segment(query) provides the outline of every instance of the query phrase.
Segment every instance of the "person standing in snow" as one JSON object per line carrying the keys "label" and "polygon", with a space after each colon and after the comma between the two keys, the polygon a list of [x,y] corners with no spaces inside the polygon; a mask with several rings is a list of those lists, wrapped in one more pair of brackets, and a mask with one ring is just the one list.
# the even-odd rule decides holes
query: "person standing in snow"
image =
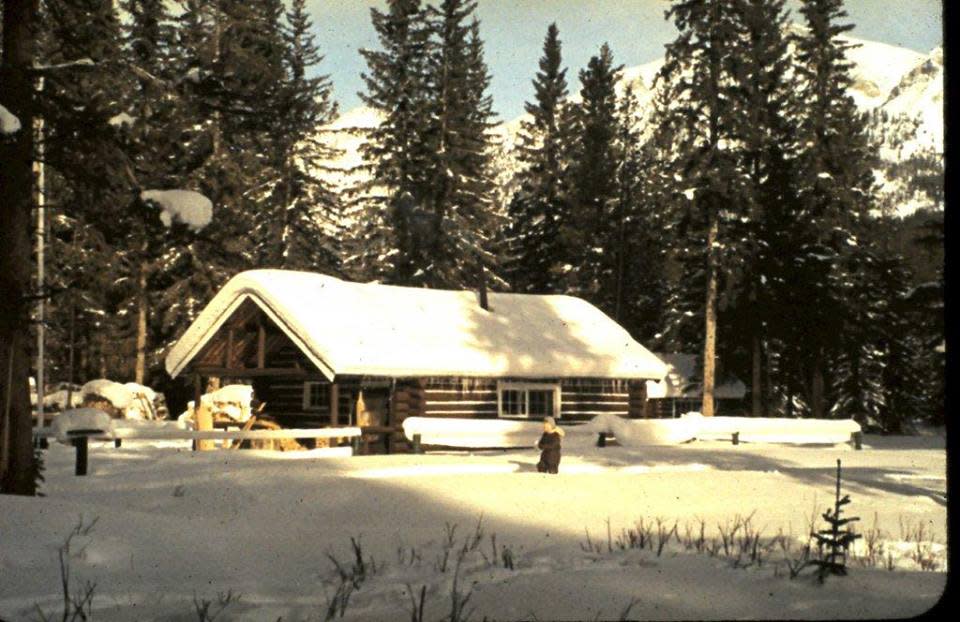
{"label": "person standing in snow", "polygon": [[540,460],[537,465],[538,472],[543,472],[557,474],[561,456],[561,440],[565,433],[564,430],[557,426],[554,418],[549,416],[544,419],[544,431],[537,445],[541,452]]}

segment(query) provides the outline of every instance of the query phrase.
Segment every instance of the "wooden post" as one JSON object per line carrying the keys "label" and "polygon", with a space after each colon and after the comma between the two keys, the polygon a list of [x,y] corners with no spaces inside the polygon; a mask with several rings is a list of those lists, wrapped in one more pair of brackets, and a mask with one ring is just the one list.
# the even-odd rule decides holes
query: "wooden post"
{"label": "wooden post", "polygon": [[85,434],[73,438],[72,443],[75,448],[76,457],[75,468],[75,476],[85,476],[88,471],[88,447],[89,437]]}
{"label": "wooden post", "polygon": [[599,432],[598,437],[597,443],[597,447],[605,447],[606,445],[607,436],[605,432]]}
{"label": "wooden post", "polygon": [[224,368],[230,368],[232,364],[234,344],[234,328],[231,326],[228,331],[226,349],[225,347]]}
{"label": "wooden post", "polygon": [[[202,395],[201,386],[201,376],[198,374],[194,374],[194,418],[197,430],[213,430],[213,423],[211,413],[201,406],[201,399]],[[202,451],[211,450],[214,446],[214,442],[209,440],[197,440],[195,443],[195,449]]]}
{"label": "wooden post", "polygon": [[855,450],[862,450],[862,436],[863,438],[862,432],[858,431],[851,434],[851,442],[853,443]]}
{"label": "wooden post", "polygon": [[336,382],[332,382],[330,388],[330,403],[329,407],[330,409],[331,425],[335,427],[339,425],[339,387]]}
{"label": "wooden post", "polygon": [[412,450],[414,454],[419,454],[423,453],[422,446],[421,442],[422,440],[421,434],[414,434],[412,441]]}
{"label": "wooden post", "polygon": [[737,431],[732,433],[732,444],[735,445],[739,445],[739,432]]}
{"label": "wooden post", "polygon": [[257,349],[257,367],[262,370],[265,366],[265,328],[261,320],[258,324]]}

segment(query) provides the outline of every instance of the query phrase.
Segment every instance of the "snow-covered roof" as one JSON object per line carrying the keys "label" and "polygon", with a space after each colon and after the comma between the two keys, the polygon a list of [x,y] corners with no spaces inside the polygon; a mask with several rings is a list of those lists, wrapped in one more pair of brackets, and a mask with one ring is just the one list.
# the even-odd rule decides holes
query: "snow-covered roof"
{"label": "snow-covered roof", "polygon": [[[668,371],[662,382],[649,381],[646,384],[648,398],[661,398],[696,399],[702,397],[702,369],[698,364],[696,355],[683,353],[659,353],[655,355],[668,365]],[[737,379],[718,379],[715,385],[714,394],[715,399],[742,399],[747,391],[744,383]]]}
{"label": "snow-covered roof", "polygon": [[321,274],[278,270],[254,270],[241,273],[230,280],[211,301],[168,354],[165,367],[172,376],[179,375],[238,306],[251,299],[329,378],[340,374],[397,377],[427,376],[532,377],[602,377],[660,379],[667,371],[663,363],[610,318],[585,300],[563,295],[489,294],[489,311],[480,308],[477,292],[439,290],[349,282]]}

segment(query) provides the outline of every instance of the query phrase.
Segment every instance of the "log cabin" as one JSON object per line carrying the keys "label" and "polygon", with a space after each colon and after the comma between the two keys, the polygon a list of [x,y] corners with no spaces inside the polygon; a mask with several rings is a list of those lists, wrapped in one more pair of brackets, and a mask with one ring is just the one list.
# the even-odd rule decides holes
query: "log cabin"
{"label": "log cabin", "polygon": [[582,299],[568,296],[451,291],[350,282],[322,274],[279,270],[253,270],[236,275],[218,292],[167,354],[165,365],[171,377],[191,377],[198,388],[206,377],[252,384],[257,398],[266,403],[265,412],[284,427],[361,426],[399,426],[407,416],[524,419],[541,419],[549,414],[567,422],[587,420],[603,412],[628,417],[643,417],[646,381],[663,379],[667,366],[604,313]]}

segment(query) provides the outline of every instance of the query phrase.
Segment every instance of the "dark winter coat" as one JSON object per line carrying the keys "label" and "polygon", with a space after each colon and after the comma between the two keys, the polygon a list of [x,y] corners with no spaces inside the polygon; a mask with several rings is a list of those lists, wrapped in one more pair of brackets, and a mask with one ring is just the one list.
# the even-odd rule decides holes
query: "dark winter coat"
{"label": "dark winter coat", "polygon": [[537,466],[538,472],[557,473],[561,457],[561,435],[557,432],[544,432],[539,441],[537,446],[542,450],[540,460]]}

